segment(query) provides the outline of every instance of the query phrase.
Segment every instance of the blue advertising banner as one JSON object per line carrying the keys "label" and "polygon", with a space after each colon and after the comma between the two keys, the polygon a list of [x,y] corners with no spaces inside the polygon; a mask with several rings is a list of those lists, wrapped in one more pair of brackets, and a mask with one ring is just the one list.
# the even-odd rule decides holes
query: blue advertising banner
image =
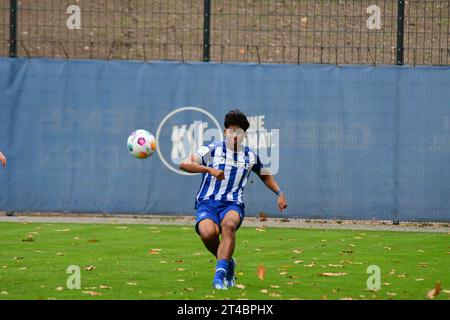
{"label": "blue advertising banner", "polygon": [[[44,59],[0,58],[0,148],[8,157],[8,166],[0,169],[0,210],[70,212],[94,212],[179,215],[194,214],[194,202],[202,177],[186,175],[178,169],[178,163],[192,151],[211,140],[222,138],[224,116],[230,109],[239,108],[248,116],[251,124],[245,143],[259,154],[286,194],[289,206],[286,212],[287,217],[309,218],[450,221],[450,67],[432,67],[293,65],[276,65],[114,61],[69,61]],[[276,196],[252,173],[244,193],[247,215],[255,215],[262,211],[277,217]],[[136,129],[145,129],[156,135],[157,151],[150,158],[142,160],[131,157],[126,144],[129,134]]]}

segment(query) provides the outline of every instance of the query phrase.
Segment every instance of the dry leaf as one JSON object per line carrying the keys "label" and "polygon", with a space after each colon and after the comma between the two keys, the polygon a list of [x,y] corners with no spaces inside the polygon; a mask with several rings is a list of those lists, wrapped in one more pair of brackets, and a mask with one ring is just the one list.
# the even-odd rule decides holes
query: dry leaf
{"label": "dry leaf", "polygon": [[441,283],[438,281],[435,286],[435,288],[429,291],[427,295],[428,298],[431,299],[432,299],[438,295],[439,295],[439,294],[441,290]]}
{"label": "dry leaf", "polygon": [[135,286],[138,284],[135,282],[128,282],[126,284],[131,286]]}
{"label": "dry leaf", "polygon": [[338,264],[331,264],[327,265],[330,267],[334,267],[343,268],[343,266]]}
{"label": "dry leaf", "polygon": [[267,221],[267,214],[261,211],[258,216],[259,217],[259,221],[264,222],[262,221]]}
{"label": "dry leaf", "polygon": [[57,291],[63,291],[64,289],[65,288],[60,286],[54,289]]}
{"label": "dry leaf", "polygon": [[295,263],[293,264],[299,264],[305,262],[301,260],[297,260],[293,262]]}
{"label": "dry leaf", "polygon": [[23,258],[24,257],[19,257],[15,256],[14,258],[13,256],[13,260],[18,261],[18,260],[22,260]]}
{"label": "dry leaf", "polygon": [[255,229],[259,232],[265,232],[265,229],[261,228],[257,228]]}
{"label": "dry leaf", "polygon": [[278,273],[281,275],[285,275],[288,273],[285,271]]}
{"label": "dry leaf", "polygon": [[96,269],[95,266],[91,265],[92,266],[85,267],[84,270],[91,271]]}
{"label": "dry leaf", "polygon": [[268,290],[266,289],[263,289],[259,292],[266,294],[264,293],[268,293]]}
{"label": "dry leaf", "polygon": [[194,291],[194,289],[192,288],[184,288],[185,291]]}
{"label": "dry leaf", "polygon": [[331,276],[329,277],[338,276],[343,276],[347,274],[345,273],[331,273],[328,272],[319,274],[321,276]]}
{"label": "dry leaf", "polygon": [[100,285],[100,287],[99,285],[100,289],[112,289],[112,288],[106,285]]}
{"label": "dry leaf", "polygon": [[160,251],[162,251],[162,249],[154,248],[155,249],[150,249],[148,253],[151,254],[159,254]]}
{"label": "dry leaf", "polygon": [[55,231],[59,232],[67,232],[71,230],[69,229],[62,229],[58,230]]}
{"label": "dry leaf", "polygon": [[92,291],[82,291],[83,294],[88,294],[92,296],[101,296],[102,294],[98,292]]}
{"label": "dry leaf", "polygon": [[300,254],[304,252],[304,250],[300,250],[296,249],[292,251],[294,252],[292,253]]}
{"label": "dry leaf", "polygon": [[88,240],[88,242],[93,243],[95,243],[99,241],[95,239],[90,239],[92,240]]}
{"label": "dry leaf", "polygon": [[274,288],[280,288],[280,286],[276,285],[272,285],[269,287]]}
{"label": "dry leaf", "polygon": [[423,281],[425,279],[421,278],[417,278],[419,279],[415,279],[415,281]]}
{"label": "dry leaf", "polygon": [[274,297],[281,297],[281,295],[277,293],[270,293],[269,296]]}
{"label": "dry leaf", "polygon": [[264,278],[266,270],[264,266],[263,265],[259,265],[257,271],[257,275],[259,279],[264,280]]}
{"label": "dry leaf", "polygon": [[398,293],[393,293],[387,292],[386,294],[390,296],[396,296],[397,294]]}
{"label": "dry leaf", "polygon": [[61,252],[59,252],[55,255],[60,256],[64,256],[65,254]]}
{"label": "dry leaf", "polygon": [[304,265],[304,267],[306,267],[310,268],[316,265],[315,264],[313,261],[312,263],[308,265]]}
{"label": "dry leaf", "polygon": [[239,289],[244,289],[247,287],[244,285],[240,284],[236,284],[235,287]]}

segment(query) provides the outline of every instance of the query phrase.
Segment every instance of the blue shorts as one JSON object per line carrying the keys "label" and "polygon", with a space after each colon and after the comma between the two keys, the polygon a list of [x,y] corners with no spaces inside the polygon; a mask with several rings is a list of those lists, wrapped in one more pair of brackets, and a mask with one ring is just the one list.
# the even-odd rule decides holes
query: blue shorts
{"label": "blue shorts", "polygon": [[240,226],[245,216],[245,205],[229,201],[211,200],[204,200],[199,202],[196,206],[196,220],[195,231],[199,234],[198,226],[201,221],[205,219],[210,219],[218,225],[220,231],[220,223],[224,218],[229,211],[233,210],[239,213],[241,219],[237,230]]}

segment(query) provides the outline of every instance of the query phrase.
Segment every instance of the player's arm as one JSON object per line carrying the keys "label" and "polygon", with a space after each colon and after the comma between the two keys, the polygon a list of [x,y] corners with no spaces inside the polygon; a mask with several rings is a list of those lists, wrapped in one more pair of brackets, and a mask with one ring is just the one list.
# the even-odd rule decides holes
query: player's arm
{"label": "player's arm", "polygon": [[259,177],[268,188],[278,195],[277,204],[278,202],[278,208],[282,213],[287,206],[287,203],[286,198],[284,193],[280,188],[275,179],[273,175],[272,175],[264,168],[262,168],[257,174]]}
{"label": "player's arm", "polygon": [[224,172],[211,167],[206,166],[201,164],[201,159],[198,155],[194,154],[189,157],[183,161],[182,161],[180,165],[180,169],[190,173],[208,173],[220,180],[224,180]]}
{"label": "player's arm", "polygon": [[0,150],[0,161],[3,167],[5,167],[7,162],[6,159],[6,158],[2,152]]}

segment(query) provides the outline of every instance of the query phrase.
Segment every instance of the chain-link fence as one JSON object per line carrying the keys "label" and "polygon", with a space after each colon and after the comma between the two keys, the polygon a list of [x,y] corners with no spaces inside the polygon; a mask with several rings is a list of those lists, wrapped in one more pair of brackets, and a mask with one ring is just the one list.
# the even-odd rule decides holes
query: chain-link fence
{"label": "chain-link fence", "polygon": [[[229,61],[287,63],[377,64],[448,65],[450,60],[450,0],[322,0],[318,1],[308,0],[0,0],[0,56],[13,55],[35,57],[39,56],[65,58],[215,61],[225,62]],[[17,23],[11,26],[15,18]]]}

